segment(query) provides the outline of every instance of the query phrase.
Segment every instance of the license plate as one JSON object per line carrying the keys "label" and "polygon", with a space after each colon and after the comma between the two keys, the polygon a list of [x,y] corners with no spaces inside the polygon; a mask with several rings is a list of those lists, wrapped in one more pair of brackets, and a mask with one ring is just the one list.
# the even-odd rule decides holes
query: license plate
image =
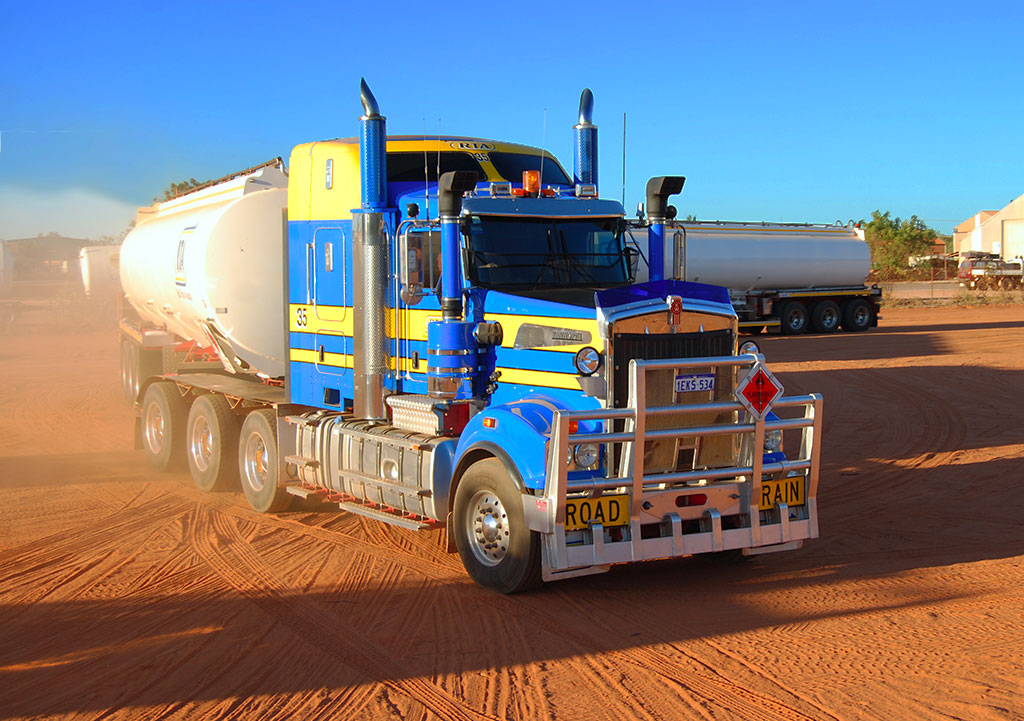
{"label": "license plate", "polygon": [[594,498],[574,498],[568,499],[565,511],[565,530],[581,530],[587,528],[593,523],[600,523],[606,527],[629,525],[629,497],[625,495],[613,495]]}
{"label": "license plate", "polygon": [[698,374],[696,375],[679,375],[675,376],[675,393],[713,391],[715,386],[715,374]]}
{"label": "license plate", "polygon": [[804,476],[776,480],[762,480],[761,493],[759,504],[759,510],[770,510],[774,508],[780,503],[786,503],[789,507],[800,506],[806,504]]}

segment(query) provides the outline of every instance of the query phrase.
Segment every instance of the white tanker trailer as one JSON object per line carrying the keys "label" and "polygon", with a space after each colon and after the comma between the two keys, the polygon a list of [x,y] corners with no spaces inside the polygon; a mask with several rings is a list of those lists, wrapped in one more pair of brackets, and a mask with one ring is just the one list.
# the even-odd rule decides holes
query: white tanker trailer
{"label": "white tanker trailer", "polygon": [[120,291],[120,285],[118,263],[120,246],[112,245],[84,246],[80,251],[79,259],[83,290],[87,298],[96,301],[105,301],[114,299]]}
{"label": "white tanker trailer", "polygon": [[[727,287],[743,331],[758,332],[767,327],[776,327],[786,334],[802,333],[810,329],[824,334],[836,330],[861,331],[877,325],[881,290],[864,284],[870,268],[870,253],[861,229],[850,226],[805,224],[686,221],[667,226],[664,277]],[[630,232],[642,257],[636,268],[638,283],[647,280],[647,230],[641,227]]]}
{"label": "white tanker trailer", "polygon": [[[124,240],[120,255],[120,277],[128,307],[121,328],[137,342],[122,345],[123,378],[126,396],[135,397],[147,350],[167,346],[169,335],[216,353],[218,362],[231,373],[249,369],[271,378],[284,375],[284,316],[282,264],[287,206],[287,176],[278,160],[171,200],[140,212],[137,226]],[[164,328],[167,332],[142,330],[146,327]]]}

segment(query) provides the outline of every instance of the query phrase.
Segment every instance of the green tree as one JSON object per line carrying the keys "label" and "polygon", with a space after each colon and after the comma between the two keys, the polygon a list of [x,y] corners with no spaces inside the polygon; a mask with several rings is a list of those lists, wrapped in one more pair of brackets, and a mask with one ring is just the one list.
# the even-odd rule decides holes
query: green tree
{"label": "green tree", "polygon": [[872,220],[864,223],[865,237],[870,249],[873,267],[877,268],[883,277],[899,277],[908,267],[908,258],[912,255],[926,255],[938,234],[915,215],[906,220],[891,216],[889,210],[884,213],[877,210],[872,213]]}
{"label": "green tree", "polygon": [[198,181],[194,178],[190,178],[179,183],[171,182],[168,188],[164,189],[162,198],[153,198],[154,202],[160,202],[170,200],[200,186],[204,185],[208,181]]}

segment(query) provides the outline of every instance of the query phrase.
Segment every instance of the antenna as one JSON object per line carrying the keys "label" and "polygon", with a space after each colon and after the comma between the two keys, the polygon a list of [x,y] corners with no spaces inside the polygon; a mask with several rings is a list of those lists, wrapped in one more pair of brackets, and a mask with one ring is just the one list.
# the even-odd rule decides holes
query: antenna
{"label": "antenna", "polygon": [[546,122],[547,108],[544,108],[543,114],[542,129],[541,156],[540,169],[538,175],[538,193],[541,187],[542,189],[543,173],[543,166],[546,153],[545,147],[546,141]]}
{"label": "antenna", "polygon": [[625,208],[625,194],[626,172],[626,114],[624,111],[623,116],[623,130],[622,153],[622,204]]}
{"label": "antenna", "polygon": [[426,139],[427,141],[427,128],[425,118],[423,118],[424,136],[424,142],[423,146],[424,154],[424,172],[425,194],[425,218],[429,221],[430,217],[429,194],[429,188],[428,153]]}

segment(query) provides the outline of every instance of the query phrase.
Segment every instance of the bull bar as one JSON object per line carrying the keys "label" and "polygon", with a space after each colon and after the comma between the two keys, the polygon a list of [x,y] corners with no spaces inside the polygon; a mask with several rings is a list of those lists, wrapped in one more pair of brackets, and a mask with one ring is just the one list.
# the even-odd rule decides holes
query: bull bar
{"label": "bull bar", "polygon": [[[805,540],[818,537],[816,498],[819,468],[822,395],[816,394],[777,398],[770,409],[804,408],[803,417],[772,420],[752,416],[738,400],[644,408],[639,399],[646,399],[647,373],[655,370],[735,367],[752,368],[765,361],[762,355],[745,354],[737,356],[630,361],[628,407],[554,412],[543,494],[523,498],[528,527],[542,533],[542,563],[545,580],[606,571],[609,565],[737,549],[749,554],[796,548]],[[699,532],[684,532],[682,515],[669,511],[661,521],[671,525],[671,535],[642,538],[641,512],[646,496],[684,482],[708,489],[731,478],[727,488],[742,499],[740,508],[749,522],[737,528],[723,529],[721,510],[710,506],[703,510]],[[642,451],[644,441],[716,435],[752,435],[752,442],[739,461],[749,465],[646,474]],[[614,490],[629,493],[629,534],[620,541],[607,541],[601,523],[590,524],[592,542],[566,545],[567,494],[586,492],[592,495]],[[622,456],[617,477],[568,479],[569,446],[583,443],[622,444]],[[777,517],[763,523],[759,503],[765,473],[804,483],[806,510],[793,520],[787,503],[776,503]],[[764,464],[762,446],[767,430],[802,429],[799,458]],[[736,417],[745,421],[665,429],[646,430],[647,418],[659,415],[738,412]],[[590,433],[570,432],[570,422],[603,420],[605,432]],[[624,431],[610,432],[614,420],[624,420]]]}

